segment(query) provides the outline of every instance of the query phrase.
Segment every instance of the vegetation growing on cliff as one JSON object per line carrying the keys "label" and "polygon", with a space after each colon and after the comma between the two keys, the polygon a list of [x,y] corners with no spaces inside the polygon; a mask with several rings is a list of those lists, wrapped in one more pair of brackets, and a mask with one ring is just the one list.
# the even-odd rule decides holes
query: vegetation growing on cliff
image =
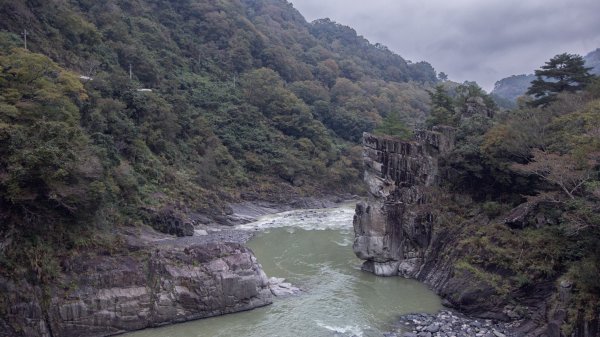
{"label": "vegetation growing on cliff", "polygon": [[[464,195],[474,203],[468,204],[447,199],[446,212],[460,217],[454,220],[460,222],[459,239],[455,254],[457,271],[468,273],[493,289],[504,304],[536,288],[559,279],[574,283],[575,295],[570,304],[570,323],[586,315],[597,313],[600,295],[597,275],[600,273],[599,256],[600,229],[599,224],[600,148],[598,129],[600,123],[600,83],[597,78],[576,92],[568,88],[556,91],[544,105],[533,109],[525,104],[520,108],[503,113],[496,112],[492,120],[489,107],[480,99],[474,114],[468,114],[469,103],[459,110],[449,99],[442,87],[432,93],[433,111],[454,111],[458,115],[449,119],[450,114],[432,114],[430,121],[451,122],[457,127],[456,148],[445,158],[444,167],[447,191]],[[476,213],[485,216],[477,221]]]}

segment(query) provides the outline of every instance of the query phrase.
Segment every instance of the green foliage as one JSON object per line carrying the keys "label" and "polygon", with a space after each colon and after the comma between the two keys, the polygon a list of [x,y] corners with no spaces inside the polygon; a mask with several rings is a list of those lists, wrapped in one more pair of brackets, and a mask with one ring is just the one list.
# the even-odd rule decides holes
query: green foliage
{"label": "green foliage", "polygon": [[92,215],[99,206],[106,189],[102,181],[103,175],[103,166],[91,147],[89,139],[79,124],[78,104],[87,97],[81,84],[74,74],[65,71],[45,56],[31,53],[21,49],[15,49],[11,54],[0,56],[0,87],[3,93],[0,99],[0,158],[0,187],[2,198],[14,207],[39,216],[49,213],[63,212],[81,217]]}
{"label": "green foliage", "polygon": [[555,56],[548,61],[541,69],[535,71],[536,79],[531,82],[531,85],[527,91],[527,95],[533,95],[536,99],[529,104],[532,106],[543,106],[556,99],[556,94],[562,92],[573,92],[581,90],[590,82],[593,76],[589,72],[590,68],[585,68],[585,62],[581,56],[572,54],[563,53]]}
{"label": "green foliage", "polygon": [[[13,248],[21,245],[32,254],[16,249],[9,259],[34,259],[43,252],[50,258],[72,248],[89,246],[89,231],[142,221],[146,211],[172,207],[182,212],[197,211],[221,215],[225,202],[247,196],[275,199],[295,195],[360,191],[362,163],[359,142],[364,131],[371,131],[388,116],[382,125],[395,133],[407,131],[390,118],[404,121],[410,127],[423,123],[429,110],[426,88],[437,81],[434,69],[426,62],[410,63],[380,45],[372,45],[349,28],[327,21],[307,24],[299,13],[284,2],[260,1],[168,1],[100,2],[78,0],[70,1],[0,2],[0,231],[14,233]],[[43,248],[38,241],[41,233],[52,230],[56,233]],[[25,27],[28,31],[28,51],[17,49],[24,44],[19,35]]]}
{"label": "green foliage", "polygon": [[432,103],[432,110],[426,122],[427,127],[429,128],[436,125],[441,125],[456,126],[458,122],[458,117],[454,111],[455,107],[452,99],[445,88],[442,84],[438,84],[435,88],[435,92],[428,92]]}
{"label": "green foliage", "polygon": [[488,217],[492,218],[497,216],[501,214],[505,209],[505,207],[501,204],[497,202],[493,201],[491,201],[483,203],[482,207],[483,211]]}
{"label": "green foliage", "polygon": [[[600,111],[594,86],[575,93],[559,92],[543,109],[523,107],[500,116],[496,121],[474,116],[460,121],[457,132],[457,146],[445,160],[444,166],[453,189],[467,194],[477,202],[484,219],[461,224],[458,256],[468,256],[457,263],[457,268],[477,277],[495,289],[498,297],[509,297],[519,288],[527,288],[541,282],[553,281],[560,277],[575,283],[574,294],[570,304],[570,321],[582,313],[587,315],[596,314],[600,296],[597,278],[600,235],[598,202],[600,198],[599,143],[598,130]],[[485,223],[507,218],[509,209],[524,202],[523,195],[530,202],[515,212],[528,210],[532,219],[524,228],[514,229],[502,223]],[[463,213],[473,212],[472,207],[464,206]]]}
{"label": "green foliage", "polygon": [[412,133],[410,129],[409,130],[396,113],[391,113],[383,119],[382,123],[378,127],[374,129],[375,134],[386,135],[396,137],[404,140],[408,140],[412,137]]}

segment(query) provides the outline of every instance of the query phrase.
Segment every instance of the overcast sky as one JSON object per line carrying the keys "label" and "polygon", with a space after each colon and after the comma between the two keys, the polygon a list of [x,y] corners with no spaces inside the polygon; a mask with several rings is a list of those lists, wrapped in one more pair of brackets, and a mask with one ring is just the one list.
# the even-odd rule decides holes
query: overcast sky
{"label": "overcast sky", "polygon": [[565,52],[583,55],[600,47],[600,0],[367,0],[290,0],[308,21],[328,17],[337,22],[351,27],[373,43],[382,43],[406,59],[413,61],[429,61],[438,72],[443,71],[454,81],[474,80],[487,90],[492,90],[495,81],[514,74],[531,73],[554,55]]}

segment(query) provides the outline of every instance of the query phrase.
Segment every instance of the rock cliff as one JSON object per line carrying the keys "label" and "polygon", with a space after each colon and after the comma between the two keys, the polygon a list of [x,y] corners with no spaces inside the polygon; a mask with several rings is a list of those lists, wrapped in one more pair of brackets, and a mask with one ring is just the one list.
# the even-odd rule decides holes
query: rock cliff
{"label": "rock cliff", "polygon": [[51,288],[40,287],[23,280],[16,282],[0,278],[0,291],[4,294],[2,306],[4,311],[0,317],[0,336],[54,337],[81,336],[107,336],[135,330],[247,310],[271,303],[271,293],[268,287],[268,279],[250,250],[237,243],[210,243],[162,250],[150,245],[133,249],[129,254],[109,255],[80,255],[65,260],[62,265],[63,271]]}
{"label": "rock cliff", "polygon": [[[401,276],[416,279],[425,283],[444,299],[444,304],[474,316],[513,322],[515,335],[556,337],[563,336],[561,326],[565,323],[567,307],[572,290],[570,281],[559,282],[556,277],[521,288],[501,288],[502,279],[512,276],[501,269],[495,270],[496,274],[483,275],[461,263],[470,252],[461,250],[460,241],[474,236],[477,228],[493,226],[489,218],[474,209],[470,196],[453,193],[445,193],[439,186],[446,177],[440,163],[454,147],[454,129],[449,127],[437,127],[430,131],[417,131],[413,140],[406,141],[364,133],[363,137],[365,174],[364,178],[369,194],[367,200],[357,204],[354,219],[355,239],[353,249],[357,256],[364,260],[362,269],[381,276]],[[555,218],[539,216],[541,208],[550,207],[543,201],[523,203],[506,214],[503,226],[518,228],[557,223]],[[600,320],[595,313],[593,317],[579,317],[573,324],[572,336],[600,336]],[[445,209],[449,205],[462,205],[461,209],[474,210],[461,215]]]}
{"label": "rock cliff", "polygon": [[422,263],[425,251],[430,244],[433,215],[425,206],[430,196],[429,190],[440,182],[438,163],[439,157],[452,149],[454,142],[453,128],[447,127],[438,127],[432,131],[417,131],[414,141],[401,141],[393,138],[376,136],[366,133],[363,138],[365,173],[364,179],[368,187],[369,197],[367,201],[357,204],[354,221],[355,237],[353,248],[357,256],[367,261],[363,264],[363,269],[382,276],[411,275]]}

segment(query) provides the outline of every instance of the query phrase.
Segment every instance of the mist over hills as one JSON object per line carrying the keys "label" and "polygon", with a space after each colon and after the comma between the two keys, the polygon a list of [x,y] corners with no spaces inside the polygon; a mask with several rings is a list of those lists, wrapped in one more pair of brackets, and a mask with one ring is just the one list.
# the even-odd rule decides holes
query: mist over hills
{"label": "mist over hills", "polygon": [[[500,102],[505,102],[506,107],[515,107],[516,101],[518,97],[524,95],[531,83],[536,77],[532,74],[523,74],[519,75],[514,75],[500,80],[496,82],[491,94],[499,99]],[[591,67],[590,73],[595,74],[600,74],[600,49],[597,49],[584,56],[584,59],[587,67]]]}

